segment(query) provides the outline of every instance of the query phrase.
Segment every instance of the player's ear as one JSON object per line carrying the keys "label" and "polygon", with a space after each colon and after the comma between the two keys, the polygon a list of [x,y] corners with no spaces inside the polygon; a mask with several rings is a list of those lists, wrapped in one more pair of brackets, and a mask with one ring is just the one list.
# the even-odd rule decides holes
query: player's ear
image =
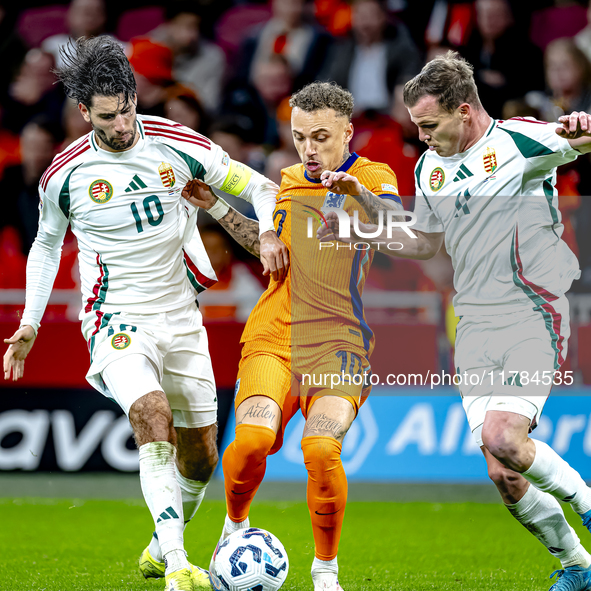
{"label": "player's ear", "polygon": [[352,139],[354,131],[354,128],[352,122],[349,122],[345,129],[345,144],[349,144]]}
{"label": "player's ear", "polygon": [[85,104],[80,103],[79,102],[78,107],[82,115],[82,116],[86,122],[90,122],[90,119],[89,110]]}
{"label": "player's ear", "polygon": [[466,103],[462,103],[458,108],[458,109],[460,116],[464,121],[470,117],[472,109],[470,104]]}

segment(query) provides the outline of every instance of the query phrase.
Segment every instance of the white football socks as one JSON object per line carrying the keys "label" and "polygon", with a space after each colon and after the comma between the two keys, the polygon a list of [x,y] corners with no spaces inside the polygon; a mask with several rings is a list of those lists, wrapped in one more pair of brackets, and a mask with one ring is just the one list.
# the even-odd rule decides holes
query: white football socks
{"label": "white football socks", "polygon": [[233,533],[244,529],[248,529],[250,526],[248,516],[244,521],[240,522],[234,522],[230,519],[228,515],[226,514],[224,526],[222,534],[222,539],[224,540]]}
{"label": "white football socks", "polygon": [[[204,497],[208,482],[201,482],[188,479],[182,475],[175,463],[175,469],[176,479],[179,485],[181,491],[184,520],[184,527],[191,520],[197,511]],[[153,536],[151,540],[148,548],[151,555],[157,562],[163,562],[162,553],[160,547],[159,541],[157,536]]]}
{"label": "white football socks", "polygon": [[536,451],[534,461],[528,470],[522,473],[523,477],[543,492],[547,492],[561,501],[569,503],[577,513],[581,514],[591,510],[591,491],[579,474],[548,445],[538,440],[532,439],[535,445]]}
{"label": "white football socks", "polygon": [[175,459],[176,451],[173,445],[168,442],[152,442],[141,446],[139,450],[140,479],[143,495],[155,522],[155,528],[162,554],[165,558],[167,574],[183,568],[189,568],[183,545],[183,513],[181,493],[175,474]]}
{"label": "white football socks", "polygon": [[315,557],[312,566],[312,573],[322,573],[333,574],[338,575],[338,566],[337,557],[331,560],[327,561],[322,560]]}
{"label": "white football socks", "polygon": [[505,505],[513,516],[548,549],[551,554],[559,559],[564,567],[576,565],[587,567],[591,564],[591,557],[582,546],[578,537],[566,520],[561,507],[557,500],[551,495],[538,490],[535,486],[530,485],[524,496],[517,503]]}

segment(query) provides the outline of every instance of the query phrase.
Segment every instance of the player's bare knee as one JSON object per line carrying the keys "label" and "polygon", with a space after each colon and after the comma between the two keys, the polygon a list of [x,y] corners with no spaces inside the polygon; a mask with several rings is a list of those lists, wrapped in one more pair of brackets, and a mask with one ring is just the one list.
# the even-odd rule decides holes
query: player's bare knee
{"label": "player's bare knee", "polygon": [[154,391],[143,396],[134,402],[131,407],[129,413],[129,418],[138,447],[147,443],[155,441],[168,441],[176,445],[176,434],[173,425],[172,416],[172,412],[165,394],[161,391]]}

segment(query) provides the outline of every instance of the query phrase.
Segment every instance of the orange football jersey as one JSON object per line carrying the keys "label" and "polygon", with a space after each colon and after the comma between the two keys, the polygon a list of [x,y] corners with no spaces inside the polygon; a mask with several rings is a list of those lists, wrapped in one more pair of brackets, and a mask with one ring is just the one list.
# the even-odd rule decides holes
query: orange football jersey
{"label": "orange football jersey", "polygon": [[[292,345],[314,345],[331,341],[353,342],[360,345],[369,353],[373,347],[373,334],[365,320],[361,297],[365,281],[373,256],[373,251],[338,242],[322,243],[315,237],[324,213],[331,207],[344,209],[351,217],[357,209],[360,222],[367,223],[370,219],[354,197],[333,193],[321,184],[321,180],[309,178],[302,163],[282,170],[282,180],[274,213],[275,228],[279,237],[290,250],[290,268],[286,278],[281,283],[271,279],[269,286],[250,315],[241,342],[257,341],[257,349],[270,352],[284,350]],[[354,153],[339,169],[357,178],[362,185],[379,197],[400,203],[395,173],[385,164],[373,162]]]}

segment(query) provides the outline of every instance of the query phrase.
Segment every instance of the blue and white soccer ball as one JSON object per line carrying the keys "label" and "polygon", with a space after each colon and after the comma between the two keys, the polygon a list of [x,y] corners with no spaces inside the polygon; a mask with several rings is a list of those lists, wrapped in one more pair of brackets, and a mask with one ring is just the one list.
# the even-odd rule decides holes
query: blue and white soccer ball
{"label": "blue and white soccer ball", "polygon": [[285,549],[279,540],[270,532],[257,528],[249,528],[232,533],[215,551],[210,569],[210,580],[214,589],[218,591],[276,591],[282,586],[286,579],[289,568],[289,562]]}

